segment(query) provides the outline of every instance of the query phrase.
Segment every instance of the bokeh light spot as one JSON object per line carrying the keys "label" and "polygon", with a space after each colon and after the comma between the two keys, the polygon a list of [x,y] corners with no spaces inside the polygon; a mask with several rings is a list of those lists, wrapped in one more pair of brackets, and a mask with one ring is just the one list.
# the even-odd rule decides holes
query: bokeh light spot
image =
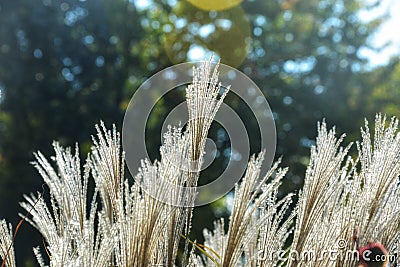
{"label": "bokeh light spot", "polygon": [[168,24],[172,29],[165,31],[162,39],[165,50],[170,60],[174,64],[182,63],[187,60],[198,60],[210,52],[222,59],[222,63],[234,67],[240,66],[248,54],[252,34],[250,24],[244,11],[239,5],[228,10],[211,12],[198,9],[186,2],[179,2],[172,11],[175,16],[169,16],[169,20]]}
{"label": "bokeh light spot", "polygon": [[236,6],[240,4],[243,0],[188,0],[191,4],[200,9],[208,11],[213,11],[211,10],[219,11],[226,10]]}

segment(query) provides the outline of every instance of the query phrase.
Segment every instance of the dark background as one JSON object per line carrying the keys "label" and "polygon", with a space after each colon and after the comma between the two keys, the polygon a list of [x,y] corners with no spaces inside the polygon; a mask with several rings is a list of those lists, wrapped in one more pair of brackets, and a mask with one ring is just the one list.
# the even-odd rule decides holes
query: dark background
{"label": "dark background", "polygon": [[[316,123],[326,117],[329,126],[336,125],[339,133],[347,132],[347,142],[359,138],[359,129],[365,117],[372,122],[376,112],[399,115],[400,92],[397,87],[400,81],[400,66],[398,57],[393,58],[387,65],[373,68],[367,64],[367,59],[361,57],[360,49],[380,49],[369,45],[370,38],[387,16],[383,15],[367,23],[359,20],[358,13],[361,9],[374,9],[374,5],[363,6],[361,1],[349,0],[260,0],[246,1],[222,11],[211,11],[198,8],[186,1],[170,0],[129,1],[125,0],[0,0],[0,218],[5,218],[15,226],[19,220],[18,213],[23,211],[18,205],[23,195],[41,190],[42,179],[28,162],[33,160],[33,152],[39,150],[48,156],[52,156],[51,141],[56,140],[69,147],[79,142],[83,159],[91,146],[90,135],[95,134],[94,125],[103,119],[108,127],[114,122],[120,130],[124,113],[131,97],[144,80],[163,68],[199,57],[194,51],[207,51],[206,58],[212,50],[226,64],[236,67],[247,75],[263,90],[274,114],[277,131],[277,157],[283,156],[283,165],[290,168],[280,194],[296,191],[301,187],[311,145],[316,135]],[[162,121],[177,101],[172,93],[160,101],[148,125],[148,148],[152,156],[157,157]],[[32,251],[32,246],[42,246],[41,238],[34,228],[24,223],[16,239],[17,264],[23,266],[36,265]],[[196,209],[193,221],[193,239],[201,240],[201,229],[211,227],[214,216],[227,216],[224,199]],[[206,171],[206,178],[218,175],[226,165],[223,150],[229,148],[229,138],[222,135],[219,148],[221,155]],[[250,110],[232,96],[226,100],[242,117],[251,118]],[[254,141],[252,152],[257,152],[257,135],[250,131],[250,140]],[[216,137],[219,127],[214,125],[210,135]],[[247,125],[250,129],[257,126],[250,120]],[[221,1],[220,8],[232,1]]]}

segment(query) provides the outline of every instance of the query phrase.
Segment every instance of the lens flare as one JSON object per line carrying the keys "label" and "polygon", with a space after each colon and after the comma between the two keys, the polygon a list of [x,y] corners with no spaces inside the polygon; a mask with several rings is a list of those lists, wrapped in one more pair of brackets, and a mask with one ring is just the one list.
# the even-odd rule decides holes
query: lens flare
{"label": "lens flare", "polygon": [[189,3],[200,9],[207,11],[214,11],[212,10],[219,11],[226,10],[236,6],[240,4],[243,0],[188,0]]}
{"label": "lens flare", "polygon": [[171,62],[175,64],[181,63],[187,61],[194,61],[204,57],[213,52],[222,59],[221,63],[234,67],[238,67],[244,60],[247,56],[251,40],[251,33],[250,24],[245,13],[241,7],[237,6],[231,9],[223,11],[208,11],[200,10],[191,5],[186,2],[180,2],[173,10],[168,23],[172,28],[169,32],[165,32],[162,39],[165,50]]}

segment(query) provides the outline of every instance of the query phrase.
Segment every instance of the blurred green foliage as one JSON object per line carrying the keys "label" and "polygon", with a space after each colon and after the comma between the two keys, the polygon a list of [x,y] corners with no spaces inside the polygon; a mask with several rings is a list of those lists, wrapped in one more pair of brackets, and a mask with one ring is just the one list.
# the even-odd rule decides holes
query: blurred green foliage
{"label": "blurred green foliage", "polygon": [[[330,125],[336,124],[339,133],[348,132],[350,141],[355,138],[364,117],[371,119],[377,111],[399,116],[400,91],[396,88],[399,83],[400,64],[395,58],[386,67],[366,69],[366,59],[361,58],[359,51],[369,46],[367,40],[381,23],[382,17],[367,23],[359,21],[357,13],[363,7],[360,0],[313,0],[305,1],[289,0],[243,1],[240,5],[221,11],[201,10],[185,1],[171,0],[128,1],[124,0],[16,0],[10,1],[2,0],[0,5],[0,217],[5,217],[16,225],[18,221],[19,203],[23,194],[40,190],[41,178],[29,164],[33,151],[40,150],[50,157],[52,140],[58,140],[64,145],[72,146],[78,141],[82,148],[82,156],[89,151],[94,125],[103,119],[108,126],[114,123],[121,129],[124,112],[132,95],[144,80],[165,67],[195,58],[195,51],[214,51],[226,64],[237,67],[251,78],[264,92],[274,113],[278,136],[277,157],[283,155],[283,165],[291,167],[281,194],[300,189],[308,157],[308,152],[316,133],[316,122],[325,117]],[[179,101],[177,94],[166,95],[158,104],[147,126],[149,131],[147,143],[151,155],[157,157],[162,120]],[[26,223],[16,239],[17,262],[28,265],[34,262],[30,247],[41,244],[40,237]],[[193,224],[193,239],[201,240],[201,228],[212,226],[213,216],[227,216],[226,211],[219,202],[196,209]],[[226,164],[223,151],[229,148],[229,138],[223,135],[220,146],[221,156],[206,170],[205,179],[216,176]],[[246,119],[253,153],[259,150],[257,126],[254,121]],[[229,96],[227,100],[242,118],[251,118],[251,111],[237,99]],[[209,134],[221,139],[221,134],[215,126]]]}

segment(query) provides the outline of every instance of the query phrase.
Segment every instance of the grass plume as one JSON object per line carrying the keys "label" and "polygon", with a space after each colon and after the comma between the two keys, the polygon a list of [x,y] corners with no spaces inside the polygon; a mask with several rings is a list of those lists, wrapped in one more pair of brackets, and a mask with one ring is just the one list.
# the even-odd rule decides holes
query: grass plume
{"label": "grass plume", "polygon": [[[93,147],[82,165],[78,146],[74,149],[61,147],[56,141],[53,145],[55,156],[49,160],[40,152],[35,153],[36,160],[33,164],[42,177],[49,190],[49,202],[45,201],[39,192],[25,195],[21,207],[30,214],[25,220],[35,227],[43,237],[45,249],[33,248],[40,266],[176,266],[180,241],[184,240],[183,266],[320,266],[355,267],[361,263],[356,259],[321,257],[316,260],[302,258],[303,252],[312,251],[319,257],[322,252],[337,248],[339,256],[345,256],[346,251],[355,251],[371,242],[380,242],[391,254],[399,251],[400,223],[400,136],[398,130],[398,121],[395,117],[389,121],[382,115],[377,115],[373,135],[370,130],[367,121],[361,131],[361,141],[356,143],[358,154],[355,159],[348,155],[351,145],[343,146],[344,136],[336,137],[335,128],[329,130],[325,122],[318,123],[316,143],[311,149],[310,161],[304,179],[304,187],[300,192],[294,209],[290,209],[293,194],[278,198],[278,190],[288,169],[280,167],[280,161],[276,162],[264,176],[260,174],[265,152],[250,157],[245,175],[235,187],[232,210],[228,223],[221,219],[215,221],[213,230],[204,229],[205,244],[200,244],[188,239],[191,228],[192,213],[207,135],[212,122],[228,91],[221,92],[221,86],[218,81],[218,66],[208,61],[194,69],[193,83],[186,89],[189,120],[186,130],[176,126],[169,126],[163,137],[159,160],[152,162],[144,158],[133,182],[124,174],[125,164],[120,135],[114,125],[110,130],[102,122],[96,126],[97,135],[92,137]],[[0,256],[5,266],[16,267],[13,245],[14,237],[12,226],[4,220],[0,220]],[[89,194],[88,186],[90,181],[94,181],[95,189],[93,194]],[[398,266],[400,262],[399,258],[391,260],[391,266]]]}

